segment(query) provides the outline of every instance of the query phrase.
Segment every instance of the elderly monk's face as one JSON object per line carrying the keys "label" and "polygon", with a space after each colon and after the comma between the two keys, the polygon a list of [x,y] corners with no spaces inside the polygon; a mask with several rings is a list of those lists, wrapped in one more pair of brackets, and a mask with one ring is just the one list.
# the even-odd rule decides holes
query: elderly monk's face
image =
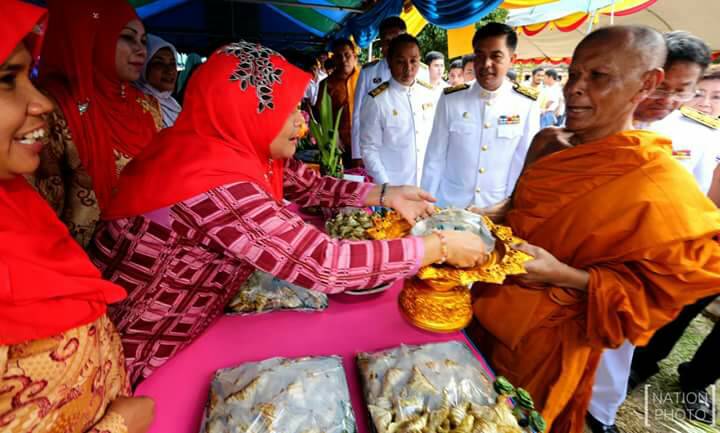
{"label": "elderly monk's face", "polygon": [[[652,77],[648,78],[651,72],[640,70],[644,68],[638,63],[636,51],[626,47],[625,38],[615,37],[600,41],[596,41],[580,45],[574,55],[569,71],[569,77],[564,90],[567,107],[566,111],[567,115],[566,126],[583,142],[601,138],[617,133],[627,128],[631,121],[635,106],[654,89],[662,75],[661,71],[654,71]],[[618,48],[609,50],[610,46]]]}
{"label": "elderly monk's face", "polygon": [[640,121],[647,122],[657,121],[661,120],[677,109],[684,103],[691,101],[695,94],[696,84],[701,77],[703,72],[701,66],[696,63],[685,61],[679,61],[673,63],[665,72],[665,78],[654,93],[650,95],[647,99],[641,102],[635,112],[635,119]]}
{"label": "elderly monk's face", "polygon": [[0,66],[0,179],[9,179],[19,175],[30,174],[38,167],[40,159],[39,155],[48,136],[48,127],[43,115],[51,111],[53,107],[51,101],[36,89],[30,80],[31,56],[22,42]]}

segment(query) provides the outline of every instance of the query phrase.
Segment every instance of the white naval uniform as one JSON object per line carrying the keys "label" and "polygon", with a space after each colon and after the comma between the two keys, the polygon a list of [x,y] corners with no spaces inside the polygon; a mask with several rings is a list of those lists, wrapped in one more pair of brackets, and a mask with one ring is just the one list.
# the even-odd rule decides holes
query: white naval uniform
{"label": "white naval uniform", "polygon": [[[639,129],[647,129],[671,138],[674,158],[692,174],[705,195],[710,190],[714,168],[718,165],[717,156],[720,152],[720,130],[711,128],[687,117],[678,109],[660,121],[635,125]],[[592,415],[603,424],[610,425],[615,424],[617,412],[625,400],[635,346],[627,341],[618,349],[606,349],[603,353],[596,375],[589,410]]]}
{"label": "white naval uniform", "polygon": [[413,185],[418,186],[422,175],[422,166],[435,112],[436,96],[431,86],[427,83],[416,80],[412,86],[404,86],[391,78],[389,82],[385,82],[370,93],[370,97],[364,101],[360,118],[363,126],[360,135],[360,145],[362,157],[366,169],[377,184],[387,183],[394,185]]}
{"label": "white naval uniform", "polygon": [[511,195],[524,164],[525,158],[532,140],[539,129],[539,107],[536,100],[518,92],[509,81],[505,81],[497,91],[487,91],[475,82],[446,89],[439,101],[425,159],[421,187],[437,198],[439,206],[464,208],[470,205],[484,207],[500,202]]}
{"label": "white naval uniform", "polygon": [[[360,116],[363,104],[370,91],[376,88],[381,84],[391,79],[391,73],[387,60],[383,59],[365,64],[361,69],[359,74],[354,97],[354,103],[351,130],[351,149],[353,159],[361,159],[360,142],[361,121]],[[429,81],[429,73],[427,65],[422,62],[416,78],[425,81]]]}

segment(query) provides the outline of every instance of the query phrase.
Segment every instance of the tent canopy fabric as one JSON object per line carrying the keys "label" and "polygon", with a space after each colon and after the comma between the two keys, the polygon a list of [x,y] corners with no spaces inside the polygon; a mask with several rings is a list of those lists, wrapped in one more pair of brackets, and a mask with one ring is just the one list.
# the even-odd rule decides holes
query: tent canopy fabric
{"label": "tent canopy fabric", "polygon": [[592,24],[592,29],[610,25],[612,19],[615,25],[646,25],[662,32],[677,30],[683,30],[688,31],[705,40],[712,49],[716,50],[720,49],[720,27],[710,24],[707,17],[720,17],[720,1],[694,0],[659,0],[648,8],[630,15],[612,17],[605,15],[599,15],[597,22],[589,20],[583,25],[570,32],[564,32],[553,29],[547,29],[534,36],[528,36],[521,33],[517,53],[519,59],[556,58],[571,57],[574,49],[586,34]]}

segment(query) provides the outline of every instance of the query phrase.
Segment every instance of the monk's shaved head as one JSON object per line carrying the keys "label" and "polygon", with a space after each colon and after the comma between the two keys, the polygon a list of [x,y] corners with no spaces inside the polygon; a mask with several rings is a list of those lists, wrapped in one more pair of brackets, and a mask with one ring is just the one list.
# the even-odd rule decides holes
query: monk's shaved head
{"label": "monk's shaved head", "polygon": [[652,29],[640,26],[614,26],[599,29],[588,35],[575,50],[569,70],[569,79],[564,89],[567,111],[566,126],[583,142],[609,136],[632,128],[633,112],[640,102],[652,93],[663,78],[663,67],[667,54],[666,44],[662,34]]}
{"label": "monk's shaved head", "polygon": [[643,72],[664,66],[667,56],[667,44],[661,33],[649,27],[633,25],[624,25],[599,28],[585,37],[576,48],[575,53],[591,45],[602,44],[608,51],[610,55],[621,56],[629,56],[628,59],[634,60],[631,64],[633,68]]}

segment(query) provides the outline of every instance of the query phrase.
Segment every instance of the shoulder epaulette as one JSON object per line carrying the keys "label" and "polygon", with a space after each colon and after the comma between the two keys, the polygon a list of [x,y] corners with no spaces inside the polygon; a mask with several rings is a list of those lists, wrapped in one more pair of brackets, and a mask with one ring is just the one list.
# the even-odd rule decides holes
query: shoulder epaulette
{"label": "shoulder epaulette", "polygon": [[372,98],[376,97],[382,93],[389,88],[389,82],[387,81],[381,84],[377,87],[368,93]]}
{"label": "shoulder epaulette", "polygon": [[443,91],[444,94],[447,95],[460,91],[469,89],[471,86],[468,84],[461,84],[454,86],[445,88]]}
{"label": "shoulder epaulette", "polygon": [[707,127],[713,129],[720,129],[720,119],[707,114],[693,108],[687,106],[683,106],[680,110],[682,115]]}
{"label": "shoulder epaulette", "polygon": [[423,80],[417,79],[416,81],[418,84],[431,90],[433,89],[433,86],[429,83]]}
{"label": "shoulder epaulette", "polygon": [[362,65],[362,69],[372,66],[376,65],[380,60],[378,59],[371,61]]}
{"label": "shoulder epaulette", "polygon": [[513,89],[517,92],[533,100],[537,100],[539,96],[540,91],[536,89],[516,83],[513,85]]}

